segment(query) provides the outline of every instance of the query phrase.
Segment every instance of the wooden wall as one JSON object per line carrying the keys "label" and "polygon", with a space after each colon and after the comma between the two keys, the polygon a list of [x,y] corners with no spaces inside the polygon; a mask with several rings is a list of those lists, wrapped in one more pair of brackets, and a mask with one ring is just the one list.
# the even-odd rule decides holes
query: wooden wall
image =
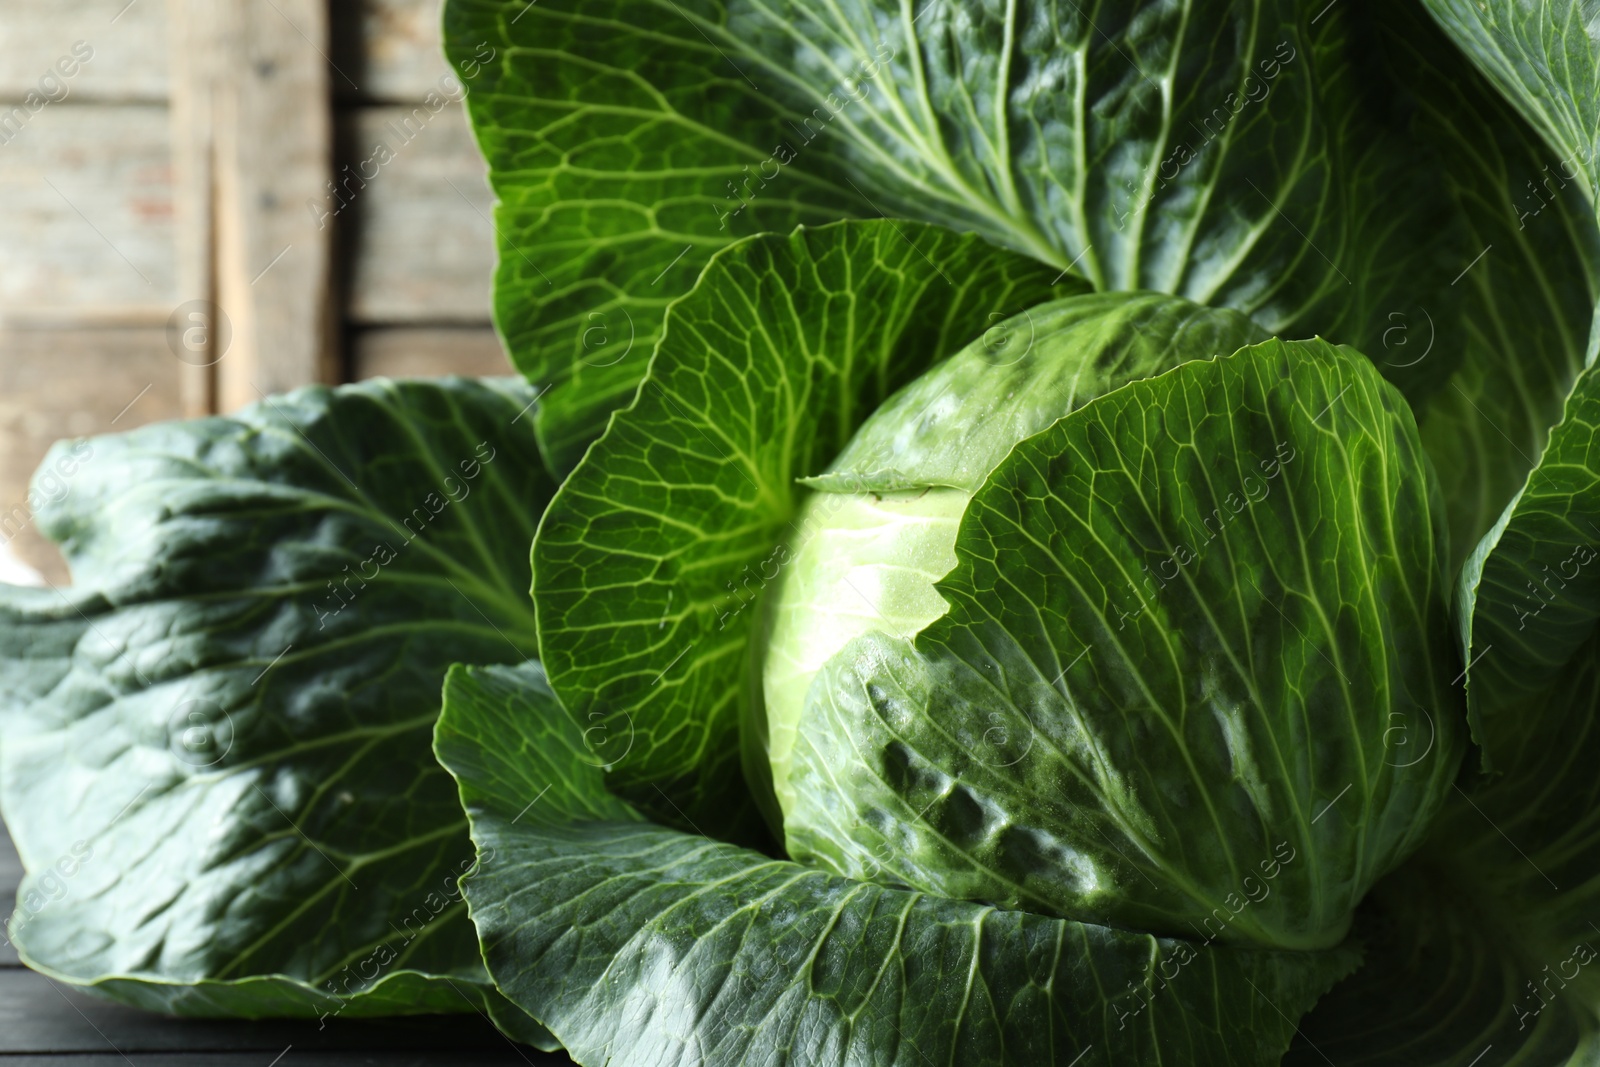
{"label": "wooden wall", "polygon": [[[460,99],[438,46],[438,0],[7,0],[0,7],[0,203],[0,374],[0,546],[59,582],[67,577],[58,555],[11,509],[26,500],[27,482],[51,442],[61,437],[119,431],[147,421],[233,409],[269,391],[376,376],[509,373],[488,318],[493,255],[492,202]],[[231,338],[218,352],[219,328],[210,306],[220,307]],[[336,201],[325,183],[342,178],[344,193]]]}

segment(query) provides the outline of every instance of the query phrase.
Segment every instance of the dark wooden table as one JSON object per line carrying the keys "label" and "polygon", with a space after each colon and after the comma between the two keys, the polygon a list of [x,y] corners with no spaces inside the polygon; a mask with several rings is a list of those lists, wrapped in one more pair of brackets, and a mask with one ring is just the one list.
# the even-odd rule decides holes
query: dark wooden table
{"label": "dark wooden table", "polygon": [[[571,1067],[571,1060],[510,1043],[479,1015],[417,1017],[387,1020],[329,1020],[321,1030],[315,1021],[276,1021],[262,1022],[177,1019],[144,1012],[73,991],[20,965],[14,948],[0,934],[0,1067],[356,1067],[363,1064],[390,1067]],[[10,912],[22,871],[9,837],[0,826],[0,916]]]}

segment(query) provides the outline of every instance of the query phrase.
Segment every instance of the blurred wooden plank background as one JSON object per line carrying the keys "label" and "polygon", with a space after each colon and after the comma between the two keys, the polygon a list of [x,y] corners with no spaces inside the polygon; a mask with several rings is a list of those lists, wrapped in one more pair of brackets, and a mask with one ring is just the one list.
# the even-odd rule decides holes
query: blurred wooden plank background
{"label": "blurred wooden plank background", "polygon": [[[464,113],[463,92],[440,53],[436,0],[81,0],[6,0],[0,7],[0,197],[10,210],[0,213],[0,547],[59,583],[67,579],[59,557],[25,520],[27,481],[54,439],[127,429],[142,422],[231,409],[266,391],[375,376],[510,373],[490,324],[489,289],[493,265],[492,200]],[[193,353],[183,312],[203,299],[219,304],[233,334],[226,352]]]}

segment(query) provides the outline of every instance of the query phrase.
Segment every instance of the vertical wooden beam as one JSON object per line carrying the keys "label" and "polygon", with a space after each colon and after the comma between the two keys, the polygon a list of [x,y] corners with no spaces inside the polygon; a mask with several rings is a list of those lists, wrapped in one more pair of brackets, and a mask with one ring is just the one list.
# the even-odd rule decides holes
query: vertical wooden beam
{"label": "vertical wooden beam", "polygon": [[338,369],[333,326],[331,231],[307,205],[321,202],[332,175],[332,131],[327,0],[248,0],[217,6],[233,10],[237,62],[225,83],[225,120],[219,128],[217,163],[217,301],[233,319],[233,350],[218,363],[218,406],[227,411],[267,395],[315,382],[336,382]]}
{"label": "vertical wooden beam", "polygon": [[216,410],[229,411],[269,394],[316,382],[336,382],[339,370],[334,315],[331,226],[307,205],[323,203],[332,173],[332,129],[326,0],[169,0],[179,21],[181,78],[187,82],[187,99],[174,109],[176,123],[198,122],[183,134],[192,158],[180,168],[180,209],[198,216],[183,239],[205,249],[205,276],[198,271],[187,291],[210,292],[218,312],[209,327]]}
{"label": "vertical wooden beam", "polygon": [[214,367],[221,346],[216,335],[214,308],[213,217],[214,104],[220,67],[218,18],[223,8],[212,0],[167,0],[170,53],[170,112],[174,186],[177,275],[180,302],[168,322],[168,344],[181,361],[180,393],[185,417],[196,417],[216,411]]}

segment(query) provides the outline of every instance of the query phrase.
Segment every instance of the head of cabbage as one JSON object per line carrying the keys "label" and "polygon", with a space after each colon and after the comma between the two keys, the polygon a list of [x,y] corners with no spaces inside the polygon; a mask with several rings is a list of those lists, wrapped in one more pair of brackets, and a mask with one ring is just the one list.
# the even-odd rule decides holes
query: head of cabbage
{"label": "head of cabbage", "polygon": [[[764,639],[756,640],[760,691],[746,725],[747,766],[767,776],[789,854],[849,876],[1170,936],[1300,949],[1338,944],[1365,890],[1415,848],[1459,761],[1458,710],[1437,648],[1417,648],[1414,635],[1444,632],[1429,473],[1404,404],[1359,355],[1320,342],[1271,342],[1244,316],[1149,294],[1076,297],[1036,308],[930,370],[877,408],[825,473],[803,480],[810,492],[766,606]],[[1342,443],[1340,421],[1359,431],[1357,448]]]}

